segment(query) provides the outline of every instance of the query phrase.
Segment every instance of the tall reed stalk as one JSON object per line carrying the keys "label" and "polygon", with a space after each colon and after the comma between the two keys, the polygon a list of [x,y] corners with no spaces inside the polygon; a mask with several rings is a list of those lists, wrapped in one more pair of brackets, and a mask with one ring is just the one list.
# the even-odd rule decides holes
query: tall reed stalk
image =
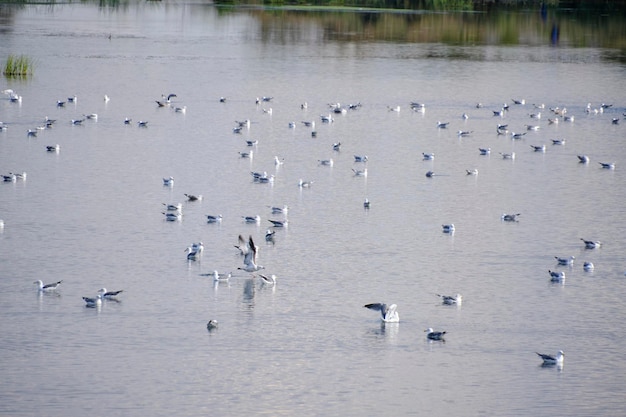
{"label": "tall reed stalk", "polygon": [[23,55],[19,55],[19,56],[11,54],[7,59],[4,66],[3,74],[8,77],[22,77],[32,75],[33,69],[34,64],[32,59],[27,56]]}

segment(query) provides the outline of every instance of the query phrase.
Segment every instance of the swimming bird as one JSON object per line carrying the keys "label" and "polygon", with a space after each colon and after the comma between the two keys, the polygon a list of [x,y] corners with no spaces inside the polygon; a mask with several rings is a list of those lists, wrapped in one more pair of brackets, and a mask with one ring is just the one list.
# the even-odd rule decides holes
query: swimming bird
{"label": "swimming bird", "polygon": [[366,169],[360,170],[352,169],[353,172],[355,176],[359,176],[366,177],[367,175],[367,167]]}
{"label": "swimming bird", "polygon": [[287,214],[289,210],[289,206],[285,205],[281,207],[273,206],[268,206],[271,210],[272,214]]}
{"label": "swimming bird", "polygon": [[491,150],[490,148],[479,148],[479,151],[480,155],[489,155]]}
{"label": "swimming bird", "polygon": [[528,131],[537,131],[541,128],[540,127],[539,125],[525,125]]}
{"label": "swimming bird", "polygon": [[457,136],[462,137],[470,136],[473,131],[468,131],[460,130],[457,132]]}
{"label": "swimming bird", "polygon": [[246,152],[239,152],[240,158],[252,158],[253,156],[253,150]]}
{"label": "swimming bird", "polygon": [[200,255],[199,251],[191,246],[190,246],[185,249],[185,252],[187,252],[187,260],[192,261],[194,261],[198,259]]}
{"label": "swimming bird", "polygon": [[475,169],[469,170],[466,169],[466,175],[478,175],[478,169],[474,168]]}
{"label": "swimming bird", "polygon": [[615,168],[615,164],[614,162],[608,163],[603,162],[599,162],[599,163],[603,169],[609,169],[611,170]]}
{"label": "swimming bird", "polygon": [[327,115],[322,115],[320,116],[322,123],[331,123],[335,121],[330,113]]}
{"label": "swimming bird", "polygon": [[275,156],[274,159],[275,166],[277,166],[277,167],[283,164],[284,162],[284,158],[280,158],[277,156]]}
{"label": "swimming bird", "polygon": [[536,152],[545,152],[546,150],[546,146],[544,145],[530,145],[532,149]]}
{"label": "swimming bird", "polygon": [[335,151],[339,151],[341,146],[341,142],[337,142],[332,145],[332,149]]}
{"label": "swimming bird", "polygon": [[273,242],[273,239],[276,232],[274,231],[276,230],[268,229],[265,234],[265,240],[268,242]]}
{"label": "swimming bird", "polygon": [[354,155],[354,162],[367,162],[368,160],[368,156],[366,155],[361,156],[359,155]]}
{"label": "swimming bird", "polygon": [[85,119],[72,119],[71,122],[72,125],[82,125],[82,124]]}
{"label": "swimming bird", "polygon": [[46,146],[46,151],[49,152],[59,152],[60,148],[60,145],[58,144],[54,145],[50,145]]}
{"label": "swimming bird", "polygon": [[167,212],[168,211],[181,211],[182,209],[182,203],[172,204],[161,203],[166,207]]}
{"label": "swimming bird", "polygon": [[98,292],[102,297],[102,299],[109,300],[116,300],[116,297],[123,292],[123,290],[113,291],[109,291],[108,292],[106,288],[102,288],[98,290]]}
{"label": "swimming bird", "polygon": [[222,221],[222,215],[220,214],[216,215],[207,215],[207,223],[217,223]]}
{"label": "swimming bird", "polygon": [[599,241],[596,241],[586,240],[582,238],[580,238],[585,244],[586,249],[593,249],[598,248],[603,244]]}
{"label": "swimming bird", "polygon": [[98,118],[98,114],[96,113],[93,113],[89,114],[83,115],[86,119],[93,120],[97,120]]}
{"label": "swimming bird", "polygon": [[370,207],[370,202],[366,197],[363,204],[364,209],[369,209]]}
{"label": "swimming bird", "polygon": [[440,341],[444,341],[444,337],[447,332],[445,331],[435,331],[431,328],[429,328],[424,331],[427,333],[427,337],[429,340]]}
{"label": "swimming bird", "polygon": [[422,153],[423,157],[423,160],[433,160],[435,156],[435,154],[433,153]]}
{"label": "swimming bird", "polygon": [[593,263],[588,261],[585,261],[583,265],[583,269],[586,271],[590,271],[594,269],[595,267]]}
{"label": "swimming bird", "polygon": [[561,349],[555,356],[546,354],[542,354],[537,352],[535,352],[542,360],[543,361],[543,365],[548,366],[559,365],[563,365],[564,357],[564,353]]}
{"label": "swimming bird", "polygon": [[213,270],[215,271],[211,274],[209,275],[212,275],[215,282],[227,282],[232,277],[232,273],[218,273],[218,271],[217,270]]}
{"label": "swimming bird", "polygon": [[373,303],[364,305],[364,307],[373,310],[381,312],[381,317],[382,321],[386,323],[399,322],[399,315],[397,311],[397,305],[395,304],[388,305],[384,303]]}
{"label": "swimming bird", "polygon": [[274,227],[287,227],[288,223],[288,220],[281,221],[269,219],[267,220],[272,223]]}
{"label": "swimming bird", "polygon": [[526,132],[517,133],[515,132],[511,132],[511,135],[512,139],[520,139],[528,133]]}
{"label": "swimming bird", "polygon": [[455,229],[455,228],[454,224],[443,224],[442,227],[444,233],[454,233]]}
{"label": "swimming bird", "polygon": [[431,178],[436,175],[435,174],[433,171],[427,171],[427,173],[425,175],[426,177]]}
{"label": "swimming bird", "polygon": [[182,114],[186,113],[186,110],[187,106],[184,106],[180,107],[176,107],[174,108],[175,112],[180,113],[184,113]]}
{"label": "swimming bird", "polygon": [[192,202],[195,201],[200,201],[204,198],[203,197],[202,195],[195,195],[185,194],[187,193],[183,194],[187,197],[188,201]]}
{"label": "swimming bird", "polygon": [[105,94],[103,97],[104,102],[107,103],[110,101],[110,97],[109,96]]}
{"label": "swimming bird", "polygon": [[3,181],[6,182],[16,182],[17,178],[16,174],[10,173],[7,175],[2,175]]}
{"label": "swimming bird", "polygon": [[566,258],[555,256],[555,260],[556,259],[558,264],[561,265],[572,265],[575,259],[575,256],[571,256],[567,258]]}
{"label": "swimming bird", "polygon": [[525,99],[512,99],[513,103],[517,105],[525,105]]}
{"label": "swimming bird", "polygon": [[148,123],[148,121],[145,121],[141,120],[137,122],[138,127],[143,127],[143,128],[147,127]]}
{"label": "swimming bird", "polygon": [[207,329],[209,332],[218,328],[218,322],[219,321],[211,319],[213,320],[209,320],[207,324]]}
{"label": "swimming bird", "polygon": [[161,213],[165,216],[165,220],[168,221],[178,221],[182,219],[182,213],[178,211],[173,211],[169,212],[163,212]]}
{"label": "swimming bird", "polygon": [[387,106],[388,110],[394,112],[400,112],[401,108],[398,104],[397,106],[393,107],[389,106]]}
{"label": "swimming bird", "polygon": [[554,145],[564,145],[566,142],[566,140],[564,139],[552,139],[553,146]]}
{"label": "swimming bird", "polygon": [[303,181],[303,179],[300,179],[298,184],[300,188],[309,188],[312,186],[313,182],[314,181]]}
{"label": "swimming bird", "polygon": [[511,159],[511,160],[515,159],[515,152],[510,152],[512,153],[500,153],[503,159]]}
{"label": "swimming bird", "polygon": [[85,306],[89,308],[95,308],[101,306],[102,302],[102,296],[103,295],[99,294],[94,298],[86,297],[82,297],[86,304]]}
{"label": "swimming bird", "polygon": [[126,117],[124,120],[124,124],[126,125],[130,125],[132,121],[132,118]]}
{"label": "swimming bird", "polygon": [[551,280],[551,282],[562,282],[565,278],[565,273],[562,271],[558,272],[549,270],[548,272],[549,272]]}
{"label": "swimming bird", "polygon": [[37,131],[33,129],[29,129],[27,132],[27,137],[37,137]]}
{"label": "swimming bird", "polygon": [[270,285],[272,286],[276,284],[276,275],[272,274],[268,276],[263,274],[259,274],[262,280],[262,284],[266,285]]}
{"label": "swimming bird", "polygon": [[47,292],[56,291],[61,283],[63,282],[61,281],[63,280],[52,283],[47,284],[43,284],[42,280],[38,280],[33,283],[38,284],[38,290],[42,292]]}
{"label": "swimming bird", "polygon": [[257,264],[258,248],[253,241],[252,236],[249,236],[248,241],[245,241],[241,234],[239,236],[239,247],[244,257],[244,268],[240,267],[237,269],[243,270],[247,272],[255,272],[265,268],[262,266]]}
{"label": "swimming bird", "polygon": [[448,126],[450,122],[444,122],[438,121],[437,124],[437,128],[444,129],[442,128],[447,128],[447,126]]}
{"label": "swimming bird", "polygon": [[589,157],[586,155],[577,155],[578,159],[579,159],[579,163],[589,163]]}
{"label": "swimming bird", "polygon": [[332,158],[331,159],[319,160],[318,161],[320,165],[324,166],[328,166],[332,167],[334,164],[334,162]]}
{"label": "swimming bird", "polygon": [[171,177],[165,178],[163,178],[163,185],[166,186],[173,186],[174,184],[174,178],[170,176]]}
{"label": "swimming bird", "polygon": [[461,294],[457,294],[454,296],[435,294],[438,296],[442,299],[442,303],[446,305],[454,305],[452,304],[461,305],[462,303],[462,296]]}
{"label": "swimming bird", "polygon": [[242,219],[243,217],[245,223],[259,223],[260,221],[260,216],[258,215],[254,215],[256,216],[242,216]]}
{"label": "swimming bird", "polygon": [[511,214],[506,214],[506,213],[501,216],[501,220],[509,222],[516,222],[518,221],[517,217],[521,215],[521,213]]}

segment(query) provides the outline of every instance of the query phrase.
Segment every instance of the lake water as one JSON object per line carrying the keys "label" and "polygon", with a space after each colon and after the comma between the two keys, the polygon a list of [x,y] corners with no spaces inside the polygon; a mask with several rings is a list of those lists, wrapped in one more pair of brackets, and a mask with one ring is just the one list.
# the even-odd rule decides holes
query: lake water
{"label": "lake water", "polygon": [[[0,57],[25,53],[37,62],[32,78],[0,80],[0,90],[11,89],[23,97],[19,104],[0,96],[0,120],[9,126],[0,133],[0,173],[27,172],[27,178],[0,184],[0,216],[5,225],[0,234],[0,416],[164,415],[400,415],[614,416],[626,413],[624,333],[626,284],[626,146],[626,67],[620,42],[593,26],[571,29],[572,19],[563,19],[559,43],[551,42],[552,15],[544,20],[523,11],[506,16],[504,29],[487,21],[480,37],[445,38],[457,21],[474,15],[426,14],[401,31],[398,15],[377,15],[378,25],[365,25],[360,13],[331,14],[225,9],[197,3],[147,2],[108,7],[85,4],[3,6],[0,24]],[[237,268],[244,265],[235,247],[238,235],[254,238],[266,273],[278,276],[273,288]],[[277,229],[273,245],[263,238],[273,218],[268,206],[289,205],[288,228]],[[378,314],[362,307],[373,302],[397,303],[401,323],[383,325]],[[81,296],[94,296],[100,287],[125,292],[96,309],[86,308]],[[323,124],[321,118],[335,102],[363,104]],[[535,352],[552,353],[565,351],[564,367],[543,367]],[[183,203],[182,221],[165,222],[163,203]],[[64,281],[56,293],[39,295],[33,280]],[[184,249],[199,240],[205,247],[201,260],[187,261]],[[436,294],[463,294],[462,306],[444,306]],[[427,341],[424,328],[448,331],[445,343]],[[518,140],[495,132],[499,122],[527,135]],[[204,273],[233,271],[230,282],[216,284]],[[251,170],[276,175],[271,185],[253,182]],[[505,28],[520,30],[514,43],[499,41]],[[53,127],[27,137],[47,117],[57,120]],[[566,272],[564,283],[551,284],[548,269]],[[573,266],[557,266],[554,256],[576,256]],[[154,101],[173,92],[172,107],[159,108]],[[600,249],[586,250],[581,238],[603,241]],[[518,223],[501,222],[502,213],[521,213]],[[236,120],[252,120],[240,134],[232,133]],[[222,224],[206,224],[206,214],[223,214]],[[549,109],[559,107],[575,120],[567,123]],[[586,112],[587,105],[613,104],[603,112]],[[71,122],[93,112],[99,117],[74,126]],[[412,100],[427,104],[423,113],[410,110]],[[242,216],[261,216],[260,224],[244,224]],[[444,222],[456,225],[454,235],[441,233]],[[187,202],[184,194],[203,194],[203,201]],[[300,179],[315,181],[310,190],[297,187]],[[505,103],[511,107],[501,118],[493,115]],[[301,121],[315,121],[316,138]],[[368,164],[354,163],[354,155],[368,155]],[[209,318],[219,321],[218,329],[206,331]],[[175,177],[174,187],[164,187],[162,177]],[[602,169],[599,162],[616,162],[615,170]],[[583,271],[584,260],[596,264],[593,272]],[[367,167],[367,177],[355,176],[353,170]],[[478,147],[491,147],[491,155],[479,155]],[[589,164],[578,163],[580,153],[590,156]],[[546,152],[533,152],[531,145],[544,145]],[[599,41],[582,45],[575,36]],[[46,146],[57,144],[60,152],[46,152]],[[438,121],[451,122],[447,129],[437,129]],[[274,97],[270,102],[254,103],[261,96]],[[424,162],[422,153],[432,153],[436,159]],[[240,158],[239,152],[250,150],[253,158]],[[55,104],[76,95],[76,103]],[[552,145],[552,139],[566,139],[565,145]],[[331,158],[332,168],[317,161]],[[277,168],[273,156],[285,159]]]}

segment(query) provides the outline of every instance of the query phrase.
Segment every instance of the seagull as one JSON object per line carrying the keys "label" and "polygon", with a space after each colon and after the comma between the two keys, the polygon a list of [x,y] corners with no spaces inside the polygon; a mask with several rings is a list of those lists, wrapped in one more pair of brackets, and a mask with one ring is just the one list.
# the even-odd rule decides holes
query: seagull
{"label": "seagull", "polygon": [[319,164],[323,166],[328,166],[332,167],[334,164],[334,162],[332,158],[330,159],[322,160],[318,160]]}
{"label": "seagull", "polygon": [[82,122],[86,119],[72,119],[71,122],[72,125],[82,125]]}
{"label": "seagull", "polygon": [[183,194],[187,197],[188,201],[200,201],[204,198],[203,197],[202,195],[197,195]]}
{"label": "seagull", "polygon": [[586,155],[577,155],[578,158],[580,163],[589,163],[589,157]]}
{"label": "seagull", "polygon": [[288,223],[288,221],[287,220],[281,221],[268,219],[268,221],[272,223],[274,227],[287,227]]}
{"label": "seagull", "polygon": [[603,169],[609,169],[611,170],[615,168],[615,163],[613,162],[609,163],[599,162],[599,163]]}
{"label": "seagull", "polygon": [[200,255],[199,251],[198,250],[193,248],[193,246],[192,246],[185,248],[185,252],[189,252],[187,254],[187,260],[192,261],[193,261],[197,260]]}
{"label": "seagull", "polygon": [[586,240],[582,238],[580,238],[585,244],[586,249],[591,249],[598,248],[600,247],[602,243],[600,241],[596,241]]}
{"label": "seagull", "polygon": [[273,242],[273,239],[276,232],[275,231],[275,230],[268,229],[266,232],[265,236],[265,240],[268,242]]}
{"label": "seagull", "polygon": [[454,233],[455,229],[455,228],[454,224],[443,224],[442,227],[444,233]]}
{"label": "seagull", "polygon": [[222,215],[220,214],[216,215],[207,215],[207,223],[217,223],[222,221]]}
{"label": "seagull", "polygon": [[174,184],[174,178],[170,176],[169,178],[163,178],[163,185],[166,186],[173,186]]}
{"label": "seagull", "polygon": [[7,175],[2,175],[3,181],[6,182],[16,182],[17,178],[16,174],[10,173]]}
{"label": "seagull", "polygon": [[512,132],[511,131],[511,135],[512,139],[520,139],[528,133],[526,132],[520,133]]}
{"label": "seagull", "polygon": [[359,155],[354,155],[354,162],[367,162],[368,160],[368,156],[366,155],[361,156]]}
{"label": "seagull", "polygon": [[339,142],[332,144],[332,149],[335,151],[339,151],[340,149],[341,143]]}
{"label": "seagull", "polygon": [[553,145],[564,145],[566,142],[566,140],[564,139],[553,139],[552,141]]}
{"label": "seagull", "polygon": [[457,132],[457,136],[462,137],[470,136],[473,131],[466,131],[460,130]]}
{"label": "seagull", "polygon": [[165,220],[168,221],[178,221],[182,219],[182,213],[178,211],[175,211],[171,212],[163,212],[161,213],[165,216]]}
{"label": "seagull", "polygon": [[168,211],[181,211],[182,209],[182,203],[172,204],[161,203],[166,207],[167,212]]}
{"label": "seagull", "polygon": [[448,126],[450,122],[444,122],[438,121],[437,124],[437,128],[447,128],[447,126]]}
{"label": "seagull", "polygon": [[300,188],[309,188],[312,186],[313,182],[314,181],[304,181],[301,179],[300,179],[298,184]]}
{"label": "seagull", "polygon": [[489,155],[491,150],[490,148],[479,148],[479,151],[480,155]]}
{"label": "seagull", "polygon": [[512,99],[513,103],[517,105],[525,105],[525,100],[523,99],[517,100],[519,99]]}
{"label": "seagull", "polygon": [[369,209],[370,207],[370,202],[366,197],[363,204],[364,209]]}
{"label": "seagull", "polygon": [[98,114],[94,113],[89,114],[85,115],[84,115],[86,119],[95,120],[99,119],[98,118]]}
{"label": "seagull", "polygon": [[137,122],[138,127],[147,127],[148,123],[148,121],[143,121],[141,120]]}
{"label": "seagull", "polygon": [[443,304],[448,305],[454,305],[452,304],[461,305],[462,303],[462,296],[461,294],[457,294],[454,296],[435,294],[440,297],[441,297],[442,301]]}
{"label": "seagull", "polygon": [[468,170],[466,168],[466,175],[478,175],[478,169],[474,168],[476,169]]}
{"label": "seagull", "polygon": [[246,223],[259,223],[260,221],[260,216],[258,215],[254,216],[242,216],[242,217]]}
{"label": "seagull", "polygon": [[592,271],[594,268],[594,264],[591,262],[586,261],[583,265],[583,269],[586,271]]}
{"label": "seagull", "polygon": [[504,160],[505,159],[515,159],[515,152],[510,152],[512,153],[500,153]]}
{"label": "seagull", "polygon": [[210,331],[214,330],[218,328],[218,321],[216,320],[209,320],[207,324],[207,330]]}
{"label": "seagull", "polygon": [[223,273],[219,274],[217,270],[213,270],[215,271],[211,274],[209,275],[212,275],[215,282],[227,282],[232,277],[232,273],[227,273],[229,274]]}
{"label": "seagull", "polygon": [[284,207],[271,206],[267,206],[271,209],[272,214],[284,214],[288,213],[289,209],[290,208],[286,205],[282,206]]}
{"label": "seagull", "polygon": [[545,152],[546,150],[546,146],[544,145],[530,145],[532,149],[536,152]]}
{"label": "seagull", "polygon": [[274,162],[277,167],[283,164],[284,162],[284,158],[280,158],[277,156],[274,157]]}
{"label": "seagull", "polygon": [[551,282],[562,282],[565,278],[565,273],[562,271],[558,272],[549,270],[549,273],[551,278]]}
{"label": "seagull", "polygon": [[266,285],[272,285],[272,286],[276,284],[276,275],[272,274],[269,276],[263,274],[259,274],[262,280],[262,283]]}
{"label": "seagull", "polygon": [[423,160],[433,160],[435,156],[435,154],[433,153],[422,153],[423,157]]}
{"label": "seagull", "polygon": [[353,170],[355,176],[361,176],[366,177],[367,175],[367,169],[360,170],[352,169],[352,172]]}
{"label": "seagull", "polygon": [[58,144],[54,145],[52,145],[46,146],[47,153],[48,152],[59,152],[60,148],[60,145]]}
{"label": "seagull", "polygon": [[388,305],[383,303],[373,303],[364,305],[364,307],[372,310],[381,311],[381,317],[382,321],[386,323],[399,322],[399,315],[397,311],[397,305],[395,304]]}
{"label": "seagull", "polygon": [[563,258],[561,257],[555,256],[555,260],[556,259],[558,264],[561,265],[572,265],[575,259],[575,256],[571,256],[567,258]]}
{"label": "seagull", "polygon": [[322,115],[320,116],[322,123],[330,123],[334,122],[334,119],[333,119],[331,114],[330,113],[327,115]]}
{"label": "seagull", "polygon": [[48,292],[57,290],[59,286],[62,282],[62,280],[57,282],[46,284],[44,285],[42,281],[38,280],[33,283],[38,284],[38,290],[41,292]]}
{"label": "seagull", "polygon": [[86,307],[91,308],[93,308],[101,306],[102,302],[102,296],[103,295],[99,294],[94,298],[86,297],[82,297],[86,304]]}
{"label": "seagull", "polygon": [[253,241],[252,236],[249,236],[248,241],[245,241],[241,234],[239,237],[239,247],[241,251],[244,256],[244,268],[240,267],[237,269],[243,270],[247,272],[255,272],[265,268],[263,266],[257,265],[258,248]]}
{"label": "seagull", "polygon": [[509,222],[518,222],[517,217],[521,215],[521,213],[511,214],[506,214],[506,213],[501,216],[501,220]]}
{"label": "seagull", "polygon": [[431,328],[429,328],[424,331],[427,333],[427,337],[429,340],[444,341],[444,337],[446,333],[446,331],[435,331]]}
{"label": "seagull", "polygon": [[564,353],[561,349],[557,354],[556,356],[549,355],[536,352],[536,353],[543,361],[543,365],[547,366],[558,365],[562,366],[563,364],[564,357]]}
{"label": "seagull", "polygon": [[253,152],[252,150],[248,152],[239,152],[240,157],[243,158],[252,158],[253,156]]}
{"label": "seagull", "polygon": [[116,300],[116,298],[119,294],[123,292],[123,290],[113,291],[109,291],[108,292],[106,288],[101,288],[98,292],[102,297],[103,299],[108,300]]}
{"label": "seagull", "polygon": [[181,107],[175,107],[175,112],[180,113],[184,113],[182,114],[186,113],[186,110],[187,106],[183,106]]}

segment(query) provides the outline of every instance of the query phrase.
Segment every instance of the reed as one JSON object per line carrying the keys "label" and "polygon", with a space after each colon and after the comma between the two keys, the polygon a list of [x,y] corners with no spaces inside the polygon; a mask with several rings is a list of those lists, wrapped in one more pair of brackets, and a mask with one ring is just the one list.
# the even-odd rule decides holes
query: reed
{"label": "reed", "polygon": [[8,56],[4,66],[3,74],[7,77],[22,77],[34,74],[33,71],[34,64],[33,60],[27,56],[23,55],[14,55],[12,54]]}

